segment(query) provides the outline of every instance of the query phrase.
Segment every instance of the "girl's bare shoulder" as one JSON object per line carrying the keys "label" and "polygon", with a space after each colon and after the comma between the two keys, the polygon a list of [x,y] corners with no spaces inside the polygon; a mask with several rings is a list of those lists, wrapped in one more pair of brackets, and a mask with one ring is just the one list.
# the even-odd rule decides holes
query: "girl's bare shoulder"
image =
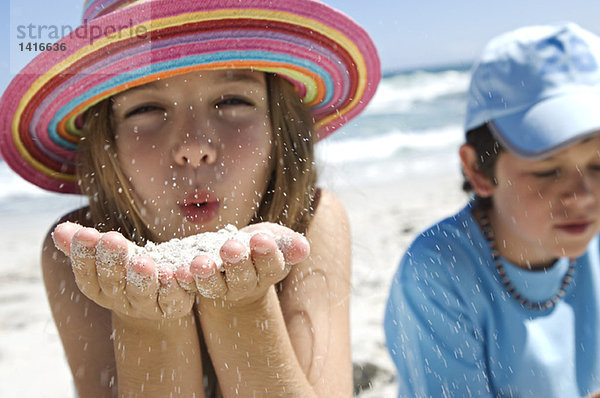
{"label": "girl's bare shoulder", "polygon": [[321,188],[318,204],[315,213],[308,230],[307,235],[319,238],[326,237],[328,233],[334,232],[337,235],[342,234],[343,236],[345,232],[349,233],[349,225],[347,213],[341,201],[330,191]]}
{"label": "girl's bare shoulder", "polygon": [[326,268],[333,267],[338,272],[342,270],[349,270],[350,264],[350,238],[351,234],[349,220],[345,209],[342,203],[332,192],[325,190],[321,190],[321,196],[313,218],[309,226],[306,236],[310,244],[312,261],[306,262],[309,266],[314,267],[316,263]]}
{"label": "girl's bare shoulder", "polygon": [[57,221],[55,225],[57,225],[63,222],[69,221],[70,222],[77,223],[84,226],[92,226],[91,220],[89,216],[89,207],[85,206],[74,210],[64,215]]}

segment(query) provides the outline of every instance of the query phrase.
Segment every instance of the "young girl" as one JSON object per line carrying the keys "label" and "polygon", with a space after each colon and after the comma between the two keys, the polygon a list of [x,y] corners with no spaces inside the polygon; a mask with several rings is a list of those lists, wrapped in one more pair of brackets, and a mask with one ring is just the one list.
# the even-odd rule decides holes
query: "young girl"
{"label": "young girl", "polygon": [[[80,397],[319,396],[349,396],[353,390],[348,330],[350,283],[349,229],[343,208],[331,193],[317,188],[313,145],[360,112],[372,97],[381,75],[376,51],[367,34],[345,15],[313,0],[130,1],[98,0],[85,2],[84,25],[60,41],[57,49],[42,53],[13,80],[0,101],[1,145],[3,159],[17,172],[40,187],[54,191],[86,194],[90,206],[67,214],[46,238],[42,254],[42,267],[50,305]],[[155,263],[148,255],[133,255],[132,243],[160,242],[218,230],[231,223],[246,232],[257,231],[247,246],[231,239],[219,248],[224,270],[217,269],[213,258],[201,255],[173,270]]]}
{"label": "young girl", "polygon": [[459,151],[467,189],[475,192],[474,197],[463,210],[426,230],[412,243],[403,258],[393,281],[386,312],[385,327],[388,347],[399,372],[399,396],[439,397],[448,396],[575,397],[600,391],[600,256],[598,235],[600,224],[600,114],[597,109],[600,99],[600,38],[572,24],[523,28],[501,36],[490,42],[474,68],[468,97],[466,142]]}

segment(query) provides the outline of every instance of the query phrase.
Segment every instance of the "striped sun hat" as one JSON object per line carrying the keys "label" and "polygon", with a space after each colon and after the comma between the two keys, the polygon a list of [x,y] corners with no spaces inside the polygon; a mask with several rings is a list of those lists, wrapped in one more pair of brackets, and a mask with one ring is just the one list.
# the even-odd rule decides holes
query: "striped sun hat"
{"label": "striped sun hat", "polygon": [[9,166],[25,179],[42,188],[56,192],[79,193],[75,175],[75,150],[81,134],[78,116],[100,101],[125,90],[151,81],[197,70],[243,68],[275,73],[291,81],[306,104],[311,107],[316,123],[318,140],[324,138],[363,110],[374,94],[381,76],[379,59],[373,43],[367,33],[350,18],[324,4],[311,0],[87,0],[84,6],[83,24],[53,46],[52,51],[44,51],[34,59],[13,79],[0,100],[0,153]]}

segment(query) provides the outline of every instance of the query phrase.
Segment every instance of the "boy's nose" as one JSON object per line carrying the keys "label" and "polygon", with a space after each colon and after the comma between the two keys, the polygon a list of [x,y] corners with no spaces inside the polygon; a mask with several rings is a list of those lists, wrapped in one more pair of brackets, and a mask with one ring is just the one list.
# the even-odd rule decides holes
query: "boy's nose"
{"label": "boy's nose", "polygon": [[205,164],[207,165],[212,164],[217,160],[217,151],[214,144],[205,139],[193,138],[195,139],[188,139],[184,141],[175,149],[173,154],[176,164],[183,166],[185,165],[189,165],[195,168]]}
{"label": "boy's nose", "polygon": [[597,199],[591,187],[587,176],[580,173],[575,173],[570,179],[569,189],[564,191],[562,197],[563,204],[582,207],[589,204]]}

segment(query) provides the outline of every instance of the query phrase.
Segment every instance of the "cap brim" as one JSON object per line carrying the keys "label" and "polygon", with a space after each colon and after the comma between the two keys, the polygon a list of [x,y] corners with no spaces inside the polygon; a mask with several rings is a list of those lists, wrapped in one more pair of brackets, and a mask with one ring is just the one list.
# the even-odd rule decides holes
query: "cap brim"
{"label": "cap brim", "polygon": [[563,149],[573,143],[600,132],[600,88],[593,90],[588,89],[574,90],[564,95],[550,98],[520,112],[493,119],[492,124],[492,130],[499,142],[511,152],[520,157],[533,160],[549,156]]}

